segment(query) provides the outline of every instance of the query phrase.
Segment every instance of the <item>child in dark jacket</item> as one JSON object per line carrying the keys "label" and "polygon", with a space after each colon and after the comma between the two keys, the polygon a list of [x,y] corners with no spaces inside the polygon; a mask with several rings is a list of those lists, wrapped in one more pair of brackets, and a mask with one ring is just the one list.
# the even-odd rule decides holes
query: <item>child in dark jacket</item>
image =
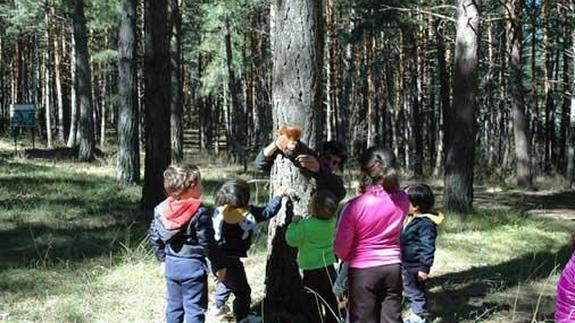
{"label": "child in dark jacket", "polygon": [[208,293],[206,256],[215,269],[218,280],[222,281],[225,276],[225,256],[222,250],[217,246],[214,236],[211,214],[202,204],[200,198],[202,189],[200,172],[197,166],[188,164],[175,164],[169,166],[164,172],[164,187],[168,197],[154,209],[154,218],[151,223],[150,234],[150,243],[158,260],[164,265],[164,272],[167,283],[167,297],[166,322],[189,322],[204,322],[207,308]]}
{"label": "child in dark jacket", "polygon": [[426,283],[428,279],[429,272],[434,260],[435,246],[435,242],[437,235],[437,226],[443,221],[444,217],[441,213],[433,213],[432,209],[434,205],[434,196],[430,186],[423,184],[416,184],[407,189],[410,202],[410,213],[405,221],[403,230],[400,238],[401,242],[402,262],[403,288],[404,296],[409,303],[410,314],[404,320],[405,323],[414,323],[425,322],[429,314]]}
{"label": "child in dark jacket", "polygon": [[302,219],[298,215],[293,217],[285,236],[287,244],[298,249],[298,265],[303,271],[303,282],[305,287],[313,291],[316,308],[316,322],[339,322],[338,307],[335,295],[332,290],[337,275],[334,266],[336,260],[332,244],[336,227],[336,220],[334,216],[338,205],[337,197],[327,190],[319,190],[312,195],[309,207],[310,216]]}
{"label": "child in dark jacket", "polygon": [[227,308],[226,303],[231,293],[235,295],[233,306],[233,313],[237,323],[246,318],[249,313],[251,302],[251,289],[249,285],[241,258],[245,258],[252,242],[252,237],[259,222],[269,220],[279,212],[282,204],[282,196],[273,197],[266,207],[256,207],[249,204],[250,196],[250,189],[248,183],[240,179],[236,179],[225,182],[215,197],[216,208],[213,215],[213,223],[216,241],[223,247],[227,260],[226,279],[216,285],[215,297],[216,315],[225,314]]}

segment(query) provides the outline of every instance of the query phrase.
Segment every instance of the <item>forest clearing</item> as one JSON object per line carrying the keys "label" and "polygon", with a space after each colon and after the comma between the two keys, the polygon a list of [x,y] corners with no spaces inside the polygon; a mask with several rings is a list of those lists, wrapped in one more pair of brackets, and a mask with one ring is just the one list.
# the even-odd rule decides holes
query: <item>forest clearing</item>
{"label": "forest clearing", "polygon": [[207,322],[322,322],[575,322],[567,295],[575,295],[575,42],[575,0],[457,0],[13,0],[0,1],[0,322],[184,322]]}

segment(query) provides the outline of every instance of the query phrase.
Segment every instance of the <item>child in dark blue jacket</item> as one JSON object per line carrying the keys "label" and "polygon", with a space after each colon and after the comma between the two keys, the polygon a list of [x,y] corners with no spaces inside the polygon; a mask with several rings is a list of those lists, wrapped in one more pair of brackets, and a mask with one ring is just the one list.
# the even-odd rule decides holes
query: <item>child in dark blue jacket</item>
{"label": "child in dark blue jacket", "polygon": [[214,236],[211,213],[202,204],[200,198],[202,189],[200,172],[197,166],[188,164],[175,164],[168,167],[164,173],[164,187],[168,197],[154,209],[154,218],[151,223],[150,234],[150,243],[158,260],[162,263],[167,283],[167,294],[166,321],[172,323],[185,321],[189,323],[204,322],[208,299],[207,268],[205,257],[207,257],[215,269],[218,280],[223,282],[226,272],[226,259],[222,249],[217,245]]}
{"label": "child in dark blue jacket", "polygon": [[213,222],[216,242],[223,247],[227,260],[226,279],[216,285],[215,298],[216,316],[223,315],[227,310],[226,302],[232,292],[235,297],[233,304],[233,314],[237,322],[246,319],[249,313],[251,302],[251,291],[241,259],[247,257],[247,253],[252,243],[252,238],[258,223],[273,218],[279,211],[282,204],[282,196],[273,197],[266,207],[256,207],[249,204],[250,196],[250,189],[248,183],[240,179],[226,181],[214,198],[216,207],[213,214]]}
{"label": "child in dark blue jacket", "polygon": [[405,221],[403,230],[400,237],[401,241],[403,288],[404,296],[409,303],[410,314],[404,320],[405,323],[417,323],[424,322],[429,315],[426,284],[430,270],[434,260],[435,246],[435,242],[437,235],[437,226],[443,221],[444,217],[441,213],[433,213],[432,210],[435,201],[433,193],[430,187],[424,184],[416,184],[407,189],[410,202],[410,213]]}

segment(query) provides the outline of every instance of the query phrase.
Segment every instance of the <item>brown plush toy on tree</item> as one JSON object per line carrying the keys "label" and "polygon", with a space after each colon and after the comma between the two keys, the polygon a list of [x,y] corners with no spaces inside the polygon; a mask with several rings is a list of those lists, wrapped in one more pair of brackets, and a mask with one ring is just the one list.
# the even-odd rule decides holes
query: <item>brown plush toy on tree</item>
{"label": "brown plush toy on tree", "polygon": [[307,155],[314,156],[315,152],[310,148],[306,145],[300,141],[301,136],[302,132],[300,128],[286,125],[279,128],[278,131],[278,137],[275,142],[278,149],[298,168],[305,169],[300,162],[296,157],[302,155]]}

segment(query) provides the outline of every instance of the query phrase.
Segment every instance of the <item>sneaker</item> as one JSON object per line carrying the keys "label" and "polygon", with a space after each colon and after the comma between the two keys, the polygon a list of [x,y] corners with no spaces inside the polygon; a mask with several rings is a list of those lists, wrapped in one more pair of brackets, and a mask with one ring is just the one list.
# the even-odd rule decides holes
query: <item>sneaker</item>
{"label": "sneaker", "polygon": [[412,312],[411,312],[405,316],[403,320],[404,323],[426,323],[426,319]]}
{"label": "sneaker", "polygon": [[243,319],[237,322],[240,323],[259,323],[263,322],[261,317],[253,314],[249,314],[248,316]]}
{"label": "sneaker", "polygon": [[228,306],[224,304],[223,306],[219,307],[218,307],[214,304],[212,304],[213,311],[211,312],[212,316],[218,317],[222,317],[227,315],[231,310]]}

